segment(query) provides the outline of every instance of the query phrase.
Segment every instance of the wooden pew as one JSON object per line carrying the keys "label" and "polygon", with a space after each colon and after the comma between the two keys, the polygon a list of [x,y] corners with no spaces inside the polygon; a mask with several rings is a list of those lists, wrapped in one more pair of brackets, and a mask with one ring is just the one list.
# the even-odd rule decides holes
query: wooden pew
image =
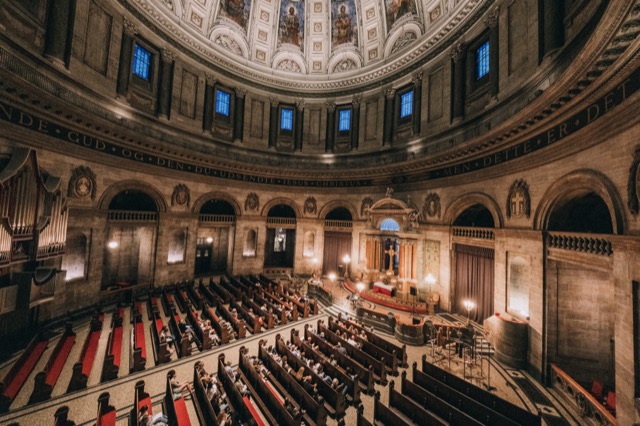
{"label": "wooden pew", "polygon": [[129,426],[138,426],[138,416],[140,409],[144,406],[148,406],[148,413],[151,418],[153,416],[152,407],[152,401],[150,396],[145,390],[145,384],[144,380],[139,380],[141,381],[136,382],[134,390],[134,398],[133,405],[130,411],[129,418]]}
{"label": "wooden pew", "polygon": [[[239,368],[245,376],[258,397],[262,400],[269,412],[275,419],[277,425],[296,426],[300,426],[300,419],[296,420],[289,411],[287,411],[284,405],[284,401],[274,394],[252,365],[247,355],[247,350],[244,346],[240,348],[240,359]],[[288,398],[293,403],[297,404],[297,401],[292,400],[288,394],[284,394],[282,398]],[[304,423],[311,422],[310,424],[315,425],[312,419],[306,418]]]}
{"label": "wooden pew", "polygon": [[254,314],[263,318],[262,324],[269,330],[275,328],[275,321],[273,316],[272,311],[266,311],[261,308],[261,306],[254,302],[254,300],[246,295],[243,295],[242,300],[242,305],[247,307],[247,309],[250,309]]}
{"label": "wooden pew", "polygon": [[154,313],[155,317],[150,325],[149,330],[150,330],[154,356],[155,361],[155,365],[158,365],[169,362],[171,360],[170,353],[168,348],[168,344],[166,341],[162,342],[160,340],[160,333],[164,326],[164,324],[159,312]]}
{"label": "wooden pew", "polygon": [[304,341],[300,338],[298,330],[292,328],[291,333],[291,342],[306,353],[307,358],[311,358],[316,362],[320,362],[323,366],[324,371],[330,376],[337,378],[341,383],[345,383],[348,389],[347,397],[349,398],[348,402],[353,405],[357,406],[361,400],[360,396],[361,392],[361,388],[358,381],[357,373],[355,373],[355,379],[348,375],[341,367],[332,365],[328,357],[327,357],[321,352],[313,350],[313,349],[309,343]]}
{"label": "wooden pew", "polygon": [[177,353],[180,358],[192,355],[191,354],[191,343],[186,333],[182,333],[179,328],[178,324],[181,320],[180,315],[174,310],[171,314],[169,320],[169,328],[171,332],[175,339],[174,345]]}
{"label": "wooden pew", "polygon": [[212,291],[211,288],[207,287],[201,282],[200,282],[198,290],[201,296],[204,298],[204,302],[210,305],[211,306],[215,306],[217,303],[217,299],[221,298],[220,297],[220,296]]}
{"label": "wooden pew", "polygon": [[249,329],[253,335],[262,332],[262,321],[259,320],[260,317],[256,315],[248,309],[240,304],[232,297],[229,306],[231,309],[235,309],[239,316],[241,316],[249,327]]}
{"label": "wooden pew", "polygon": [[294,304],[284,301],[287,299],[283,296],[279,296],[271,292],[266,289],[262,291],[263,296],[267,299],[271,299],[273,301],[272,303],[281,305],[283,310],[287,310],[291,312],[292,317],[290,321],[297,321],[299,318],[299,312],[297,308],[294,308]]}
{"label": "wooden pew", "polygon": [[196,408],[201,424],[212,426],[219,426],[217,420],[217,416],[212,405],[207,396],[206,390],[200,378],[200,372],[197,363],[194,366],[194,377],[193,381],[194,395]]}
{"label": "wooden pew", "polygon": [[25,350],[19,358],[13,365],[0,384],[0,413],[4,413],[8,412],[11,404],[35,367],[47,347],[49,340],[39,333],[31,340],[31,341]]}
{"label": "wooden pew", "polygon": [[496,424],[508,426],[516,426],[519,424],[511,420],[490,408],[485,406],[462,393],[434,379],[417,369],[417,363],[413,363],[413,381],[406,380],[406,372],[403,372],[402,377],[401,388],[402,394],[407,396],[434,412],[440,417],[444,419],[454,418],[455,414],[450,414],[446,411],[438,411],[439,404],[429,402],[435,398],[446,402],[454,408],[467,414],[474,419],[484,424]]}
{"label": "wooden pew", "polygon": [[386,385],[387,381],[386,372],[387,368],[384,359],[379,360],[366,353],[361,350],[356,348],[327,328],[322,320],[318,320],[318,325],[317,329],[319,333],[324,332],[326,340],[333,344],[341,343],[341,346],[345,348],[347,353],[349,356],[363,365],[371,365],[376,376],[376,381]]}
{"label": "wooden pew", "polygon": [[110,396],[108,392],[105,392],[99,395],[98,401],[98,405],[96,426],[116,426],[116,410],[114,406],[109,405],[109,400]]}
{"label": "wooden pew", "polygon": [[96,313],[92,319],[90,325],[90,330],[84,343],[78,361],[73,365],[72,375],[66,392],[70,392],[86,388],[89,375],[90,375],[95,360],[99,342],[103,326],[100,313]]}
{"label": "wooden pew", "polygon": [[220,276],[220,284],[223,288],[229,292],[231,296],[237,299],[241,299],[242,292],[239,288],[232,284],[229,279],[224,276]]}
{"label": "wooden pew", "polygon": [[122,349],[123,333],[122,320],[123,312],[123,308],[116,308],[112,317],[112,323],[106,350],[101,377],[101,382],[116,379],[118,375],[121,358]]}
{"label": "wooden pew", "polygon": [[37,373],[34,379],[34,389],[29,400],[29,404],[31,404],[47,400],[51,398],[51,393],[59,378],[65,363],[74,344],[76,339],[76,335],[72,330],[72,324],[68,321],[65,325],[65,331],[53,350],[43,371]]}
{"label": "wooden pew", "polygon": [[278,294],[284,297],[286,301],[292,304],[296,309],[297,307],[298,312],[302,314],[302,318],[306,318],[309,316],[310,312],[309,306],[309,302],[302,303],[295,299],[290,295],[288,291],[281,289],[283,288],[278,288],[279,292]]}
{"label": "wooden pew", "polygon": [[422,372],[442,383],[466,395],[472,399],[511,419],[524,426],[540,426],[541,422],[541,416],[532,413],[515,405],[460,378],[426,361],[426,353],[422,358]]}
{"label": "wooden pew", "polygon": [[210,278],[209,285],[209,289],[215,294],[219,296],[222,300],[224,304],[228,304],[230,301],[231,294],[229,292],[222,284],[215,283],[213,279],[214,278]]}
{"label": "wooden pew", "polygon": [[268,310],[278,319],[280,325],[286,325],[288,321],[287,317],[287,313],[284,307],[281,303],[277,303],[264,297],[264,291],[256,292],[255,291],[253,299],[259,305],[266,305]]}
{"label": "wooden pew", "polygon": [[313,383],[317,385],[319,393],[325,398],[325,405],[328,415],[334,418],[342,418],[345,414],[347,406],[345,395],[341,392],[333,388],[323,380],[304,363],[303,360],[291,352],[279,334],[276,337],[276,351],[282,356],[286,355],[289,365],[296,371],[303,366],[305,376],[310,374],[313,379]]}
{"label": "wooden pew", "polygon": [[414,424],[410,423],[392,409],[384,404],[379,400],[379,393],[377,393],[374,402],[374,424],[381,426],[414,426]]}
{"label": "wooden pew", "polygon": [[66,406],[60,406],[56,411],[54,415],[54,426],[74,426],[76,423],[68,419],[69,408]]}
{"label": "wooden pew", "polygon": [[[234,384],[234,378],[229,376],[225,368],[225,355],[221,353],[218,357],[218,378],[224,389],[232,404],[238,411],[241,417],[244,421],[249,423],[254,422],[259,426],[269,426],[278,424],[267,408],[263,401],[259,397],[245,376],[241,371],[237,371],[243,383],[245,384],[255,403],[255,407],[249,397],[242,395]],[[257,411],[258,409],[267,421],[266,425]]]}
{"label": "wooden pew", "polygon": [[189,299],[191,302],[193,307],[197,310],[201,310],[205,303],[206,299],[196,286],[192,283],[191,285],[187,286],[187,292]]}
{"label": "wooden pew", "polygon": [[159,309],[159,304],[158,304],[160,299],[157,295],[151,292],[149,292],[147,303],[148,319],[152,322],[158,313],[158,316],[160,312]]}
{"label": "wooden pew", "polygon": [[259,349],[258,358],[260,359],[282,387],[284,388],[282,392],[286,392],[290,396],[290,400],[298,402],[302,408],[306,409],[308,418],[307,423],[312,422],[319,426],[326,425],[327,412],[324,406],[324,398],[320,395],[317,400],[311,395],[297,382],[295,378],[285,371],[281,364],[277,362],[267,350],[265,346],[265,340],[259,341]]}
{"label": "wooden pew", "polygon": [[174,399],[171,387],[170,380],[171,375],[176,373],[174,370],[170,370],[167,374],[166,385],[166,390],[164,400],[164,404],[169,423],[173,426],[191,426],[191,422],[188,413],[185,400],[182,395],[179,399]]}
{"label": "wooden pew", "polygon": [[323,339],[317,334],[309,331],[309,325],[307,324],[304,329],[305,331],[305,341],[309,338],[311,338],[312,343],[316,344],[325,355],[333,355],[336,359],[339,366],[345,370],[349,368],[357,374],[362,391],[368,394],[373,394],[375,391],[375,374],[371,365],[365,367],[361,364],[348,356],[340,353],[327,341]]}
{"label": "wooden pew", "polygon": [[355,333],[351,333],[331,317],[329,317],[328,324],[329,329],[335,332],[339,331],[348,335],[352,335],[354,339],[352,339],[360,344],[360,350],[379,360],[384,360],[389,374],[396,376],[399,374],[398,367],[399,362],[394,351],[394,353],[390,353],[368,341],[363,339]]}
{"label": "wooden pew", "polygon": [[130,310],[130,323],[133,324],[138,321],[142,321],[142,303],[139,301],[135,301],[135,300],[131,303]]}
{"label": "wooden pew", "polygon": [[395,355],[402,368],[409,368],[406,349],[406,345],[399,346],[379,336],[374,332],[368,330],[364,327],[355,322],[350,320],[342,315],[340,312],[338,316],[338,321],[344,321],[348,327],[352,326],[359,332],[365,331],[368,341],[376,345],[390,353],[395,353]]}
{"label": "wooden pew", "polygon": [[195,335],[196,341],[199,351],[203,351],[211,349],[213,343],[210,339],[208,333],[204,333],[201,326],[196,317],[196,312],[189,308],[186,315],[186,323],[190,325],[193,330]]}
{"label": "wooden pew", "polygon": [[[450,424],[455,425],[481,426],[482,425],[459,411],[456,417],[445,421],[429,410],[425,408],[417,402],[395,390],[395,381],[389,382],[389,407],[394,408],[414,422],[426,426],[446,426]],[[424,404],[432,408],[429,404],[430,401]],[[439,401],[441,404],[445,401]]]}
{"label": "wooden pew", "polygon": [[130,344],[130,361],[129,365],[131,373],[144,370],[146,365],[146,344],[144,334],[144,324],[141,318],[136,318],[131,331]]}
{"label": "wooden pew", "polygon": [[237,277],[229,276],[229,282],[234,286],[239,289],[241,293],[246,294],[250,296],[252,296],[255,289],[255,288],[252,283],[248,283],[243,280],[243,277]]}
{"label": "wooden pew", "polygon": [[220,321],[220,318],[215,314],[213,310],[209,305],[205,304],[202,311],[201,316],[203,319],[207,319],[211,321],[211,325],[219,337],[221,341],[221,345],[228,343],[230,341],[231,337],[226,327],[223,327]]}
{"label": "wooden pew", "polygon": [[246,337],[246,326],[244,321],[239,318],[234,318],[228,309],[224,306],[219,299],[216,312],[218,316],[224,318],[227,322],[231,323],[232,327],[237,335],[237,339],[240,339]]}

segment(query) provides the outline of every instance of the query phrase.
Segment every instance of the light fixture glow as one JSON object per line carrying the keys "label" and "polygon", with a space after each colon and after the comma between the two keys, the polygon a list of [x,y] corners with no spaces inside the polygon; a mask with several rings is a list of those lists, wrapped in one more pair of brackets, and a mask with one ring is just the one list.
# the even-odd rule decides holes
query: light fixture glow
{"label": "light fixture glow", "polygon": [[356,284],[356,288],[359,294],[360,293],[365,290],[365,284],[361,282],[359,282]]}
{"label": "light fixture glow", "polygon": [[118,248],[119,244],[117,241],[113,240],[111,241],[109,241],[107,245],[109,249],[114,249]]}
{"label": "light fixture glow", "polygon": [[342,259],[345,264],[349,264],[351,261],[351,259],[349,255],[348,254],[344,256],[343,259]]}
{"label": "light fixture glow", "polygon": [[213,238],[209,236],[209,237],[206,238],[206,242],[209,244],[211,244],[213,242]]}
{"label": "light fixture glow", "polygon": [[425,278],[425,283],[429,285],[429,286],[433,286],[436,282],[436,279],[433,274],[429,273],[428,274]]}
{"label": "light fixture glow", "polygon": [[333,283],[337,277],[335,273],[331,272],[332,273],[329,273],[328,277]]}

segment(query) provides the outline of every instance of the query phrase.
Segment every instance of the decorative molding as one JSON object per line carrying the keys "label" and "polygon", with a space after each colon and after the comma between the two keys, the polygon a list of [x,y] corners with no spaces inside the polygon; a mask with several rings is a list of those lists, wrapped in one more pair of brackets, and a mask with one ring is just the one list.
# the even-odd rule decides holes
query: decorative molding
{"label": "decorative molding", "polygon": [[418,38],[417,34],[412,31],[407,31],[401,36],[396,40],[391,50],[392,54],[417,40]]}
{"label": "decorative molding", "polygon": [[317,210],[317,205],[316,200],[313,196],[309,196],[305,201],[304,206],[304,213],[307,214],[311,215],[316,214]]}
{"label": "decorative molding", "polygon": [[458,62],[461,58],[466,48],[466,46],[462,43],[457,43],[452,49],[450,53],[450,57],[454,62]]}
{"label": "decorative molding", "polygon": [[628,206],[630,211],[633,215],[637,215],[640,210],[640,147],[638,147],[635,152],[633,161],[629,170],[628,185]]}
{"label": "decorative molding", "polygon": [[358,67],[357,63],[352,59],[348,58],[340,61],[334,66],[332,72],[337,73],[350,71],[354,70],[358,68]]}
{"label": "decorative molding", "polygon": [[260,205],[259,196],[255,193],[253,192],[248,194],[245,201],[245,205],[244,207],[246,212],[253,211],[258,211]]}
{"label": "decorative molding", "polygon": [[284,59],[279,62],[275,68],[275,69],[288,72],[298,73],[302,73],[302,70],[299,64],[295,61],[291,59]]}
{"label": "decorative molding", "polygon": [[125,34],[132,36],[136,35],[138,32],[137,26],[131,21],[125,17],[124,19],[123,17],[123,30]]}
{"label": "decorative molding", "polygon": [[354,108],[358,108],[360,106],[362,99],[362,95],[360,94],[356,94],[358,95],[354,95],[352,99],[352,104]]}
{"label": "decorative molding", "polygon": [[335,110],[336,106],[335,102],[326,102],[325,104],[328,112],[331,113],[333,113]]}
{"label": "decorative molding", "polygon": [[370,209],[373,204],[373,199],[370,197],[366,197],[362,200],[361,204],[360,213],[361,217],[363,217],[368,214],[369,209]]}
{"label": "decorative molding", "polygon": [[173,206],[177,205],[178,206],[185,206],[189,207],[190,203],[190,190],[186,185],[182,184],[177,184],[174,188],[171,198],[171,205]]}
{"label": "decorative molding", "polygon": [[214,43],[220,46],[225,50],[239,56],[243,56],[243,52],[241,47],[237,41],[225,34],[221,34],[215,38]]}
{"label": "decorative molding", "polygon": [[500,6],[496,7],[488,13],[484,21],[485,25],[490,28],[494,28],[498,25],[499,19],[499,7]]}
{"label": "decorative molding", "polygon": [[385,98],[391,100],[395,97],[396,91],[396,90],[392,88],[387,88],[389,89],[385,89],[384,94],[385,94]]}
{"label": "decorative molding", "polygon": [[88,167],[84,166],[79,166],[74,168],[68,184],[68,198],[90,198],[93,202],[96,198],[97,188],[96,177],[95,173]]}
{"label": "decorative molding", "polygon": [[205,76],[207,84],[211,86],[214,86],[217,81],[217,78],[213,75],[209,73],[206,73]]}
{"label": "decorative molding", "polygon": [[242,88],[235,88],[235,93],[237,98],[244,99],[246,95],[247,91],[246,89]]}
{"label": "decorative molding", "polygon": [[423,76],[423,72],[421,71],[412,76],[412,80],[411,80],[414,85],[417,85],[422,83]]}
{"label": "decorative molding", "polygon": [[508,218],[525,216],[529,219],[531,211],[531,205],[528,185],[524,179],[520,179],[515,181],[514,181],[510,188],[507,196],[506,209],[506,214]]}
{"label": "decorative molding", "polygon": [[176,55],[171,51],[166,49],[162,49],[161,52],[161,60],[164,62],[169,63],[174,61],[176,57]]}
{"label": "decorative molding", "polygon": [[424,218],[431,217],[435,217],[440,218],[441,214],[441,204],[439,195],[436,193],[430,193],[426,196],[422,210]]}

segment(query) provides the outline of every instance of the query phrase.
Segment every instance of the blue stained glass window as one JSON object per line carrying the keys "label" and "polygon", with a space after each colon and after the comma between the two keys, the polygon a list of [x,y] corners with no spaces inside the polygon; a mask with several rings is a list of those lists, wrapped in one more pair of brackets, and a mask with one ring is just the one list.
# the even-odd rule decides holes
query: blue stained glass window
{"label": "blue stained glass window", "polygon": [[399,232],[400,230],[399,224],[393,219],[389,218],[385,218],[381,223],[380,226],[380,230],[383,231],[395,231]]}
{"label": "blue stained glass window", "polygon": [[230,94],[221,90],[217,90],[216,95],[215,112],[222,115],[229,116],[230,110]]}
{"label": "blue stained glass window", "polygon": [[351,118],[351,110],[349,109],[341,109],[343,110],[339,110],[338,131],[342,132],[344,131],[348,131],[350,130]]}
{"label": "blue stained glass window", "polygon": [[412,115],[413,111],[413,90],[405,93],[400,96],[400,117],[401,119]]}
{"label": "blue stained glass window", "polygon": [[150,77],[151,61],[151,53],[146,49],[140,45],[136,44],[134,49],[134,53],[132,70],[133,74],[139,77],[144,80],[149,81]]}
{"label": "blue stained glass window", "polygon": [[281,125],[280,123],[281,130],[292,131],[293,127],[293,110],[289,108],[282,108],[281,113]]}
{"label": "blue stained glass window", "polygon": [[485,41],[476,51],[476,79],[478,80],[485,76],[489,73],[490,69],[489,58],[489,54],[490,46],[489,41]]}

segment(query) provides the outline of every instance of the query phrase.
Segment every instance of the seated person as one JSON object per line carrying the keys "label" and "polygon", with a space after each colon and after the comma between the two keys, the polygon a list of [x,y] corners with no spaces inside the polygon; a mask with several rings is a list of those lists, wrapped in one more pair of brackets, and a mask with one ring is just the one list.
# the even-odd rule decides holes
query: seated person
{"label": "seated person", "polygon": [[149,405],[143,405],[140,409],[138,415],[138,426],[166,425],[169,425],[169,420],[162,412],[156,413],[152,418],[149,414]]}
{"label": "seated person", "polygon": [[171,370],[168,374],[169,379],[174,400],[177,400],[184,396],[186,398],[191,396],[192,389],[191,385],[187,382],[181,383],[178,379],[175,370]]}

